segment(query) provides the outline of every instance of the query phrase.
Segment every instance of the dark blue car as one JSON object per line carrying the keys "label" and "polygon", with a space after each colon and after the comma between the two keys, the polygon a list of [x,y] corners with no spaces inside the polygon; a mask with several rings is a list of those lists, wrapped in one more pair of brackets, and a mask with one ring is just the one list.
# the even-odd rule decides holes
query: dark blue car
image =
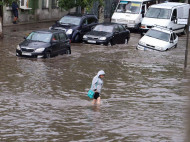
{"label": "dark blue car", "polygon": [[78,42],[82,41],[82,39],[83,35],[90,31],[91,31],[92,28],[97,25],[98,21],[97,16],[88,14],[86,15],[69,14],[63,17],[52,26],[48,29],[58,30],[62,30],[65,31],[68,37],[71,41],[72,42]]}

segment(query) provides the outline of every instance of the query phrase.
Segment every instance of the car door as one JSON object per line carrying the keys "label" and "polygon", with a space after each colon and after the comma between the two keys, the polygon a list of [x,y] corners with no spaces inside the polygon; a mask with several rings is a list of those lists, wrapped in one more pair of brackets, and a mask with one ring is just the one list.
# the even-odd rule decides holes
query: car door
{"label": "car door", "polygon": [[119,35],[120,39],[119,37],[120,41],[120,43],[123,43],[121,44],[125,43],[125,39],[129,38],[128,37],[128,33],[127,33],[125,28],[121,25],[117,25],[119,26],[119,31],[120,31]]}
{"label": "car door", "polygon": [[58,33],[54,33],[56,34],[53,34],[51,42],[52,44],[52,54],[54,55],[58,54],[60,46],[60,42]]}
{"label": "car door", "polygon": [[89,31],[90,31],[90,27],[88,26],[88,22],[87,18],[85,18],[82,20],[81,27],[81,34],[82,36]]}
{"label": "car door", "polygon": [[117,44],[121,43],[122,39],[120,34],[120,30],[118,25],[115,25],[114,28],[113,39],[112,40],[113,44]]}
{"label": "car door", "polygon": [[59,32],[60,44],[59,53],[62,54],[60,53],[65,53],[67,50],[69,46],[69,40],[64,32],[60,33]]}

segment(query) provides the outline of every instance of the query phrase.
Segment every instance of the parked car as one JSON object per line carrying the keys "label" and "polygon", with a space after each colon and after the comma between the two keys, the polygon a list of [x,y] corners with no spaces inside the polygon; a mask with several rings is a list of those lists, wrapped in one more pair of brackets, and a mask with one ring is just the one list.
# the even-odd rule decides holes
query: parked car
{"label": "parked car", "polygon": [[18,45],[17,46],[16,51],[16,55],[19,56],[37,57],[40,58],[44,57],[45,58],[49,58],[52,56],[54,56],[60,54],[71,54],[70,40],[68,38],[64,31],[50,30],[40,30],[38,31],[34,31],[31,33],[29,35],[25,40]]}
{"label": "parked car", "polygon": [[92,29],[93,30],[89,32],[83,36],[83,41],[86,43],[101,44],[106,45],[123,44],[123,43],[127,44],[130,38],[130,31],[123,26],[124,25],[113,23],[102,23],[104,24],[99,24]]}
{"label": "parked car", "polygon": [[176,47],[177,47],[178,39],[178,37],[175,32],[171,30],[163,27],[153,27],[141,38],[138,44],[137,49],[144,50],[152,50],[165,51],[171,48]]}
{"label": "parked car", "polygon": [[81,41],[84,34],[90,31],[91,31],[92,27],[96,26],[98,22],[98,20],[96,16],[94,15],[87,14],[85,15],[69,14],[63,17],[52,26],[48,29],[61,30],[65,31],[67,35],[71,41],[72,42],[79,42]]}

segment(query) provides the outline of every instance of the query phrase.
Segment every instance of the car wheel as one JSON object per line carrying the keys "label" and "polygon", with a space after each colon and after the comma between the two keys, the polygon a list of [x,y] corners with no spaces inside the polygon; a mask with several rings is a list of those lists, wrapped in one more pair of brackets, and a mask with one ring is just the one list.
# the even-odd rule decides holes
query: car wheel
{"label": "car wheel", "polygon": [[173,47],[176,48],[177,48],[177,44]]}
{"label": "car wheel", "polygon": [[111,41],[108,41],[106,45],[107,46],[112,46],[113,45]]}
{"label": "car wheel", "polygon": [[51,56],[51,54],[48,50],[46,53],[45,51],[44,58],[50,58]]}
{"label": "car wheel", "polygon": [[66,54],[71,54],[71,49],[69,47],[66,51]]}

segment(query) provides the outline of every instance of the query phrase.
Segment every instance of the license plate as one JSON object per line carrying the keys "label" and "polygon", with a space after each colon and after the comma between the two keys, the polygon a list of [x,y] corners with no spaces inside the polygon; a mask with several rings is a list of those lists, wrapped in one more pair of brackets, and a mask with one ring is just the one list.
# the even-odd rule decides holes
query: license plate
{"label": "license plate", "polygon": [[89,43],[96,43],[96,41],[92,40],[88,40]]}
{"label": "license plate", "polygon": [[31,53],[23,52],[22,51],[22,55],[29,56],[33,55]]}

